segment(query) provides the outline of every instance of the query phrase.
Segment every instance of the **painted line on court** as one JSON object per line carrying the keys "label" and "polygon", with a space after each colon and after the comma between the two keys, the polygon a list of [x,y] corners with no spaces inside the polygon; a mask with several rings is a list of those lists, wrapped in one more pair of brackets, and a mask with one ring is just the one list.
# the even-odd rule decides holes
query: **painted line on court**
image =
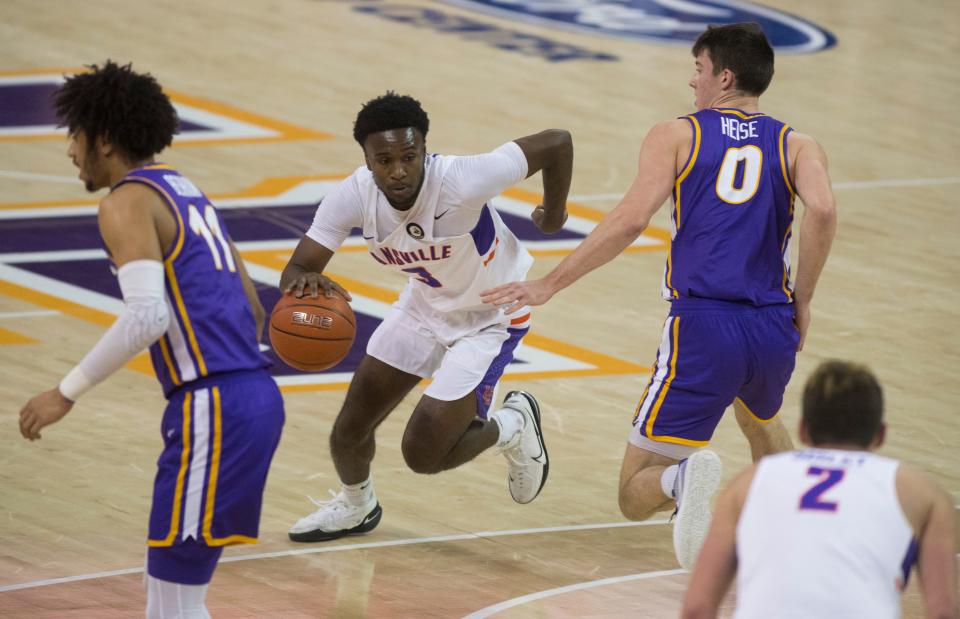
{"label": "painted line on court", "polygon": [[54,310],[37,310],[33,311],[9,312],[0,312],[0,319],[6,319],[26,317],[48,316],[61,314],[61,312]]}
{"label": "painted line on court", "polygon": [[[661,519],[636,522],[621,522],[495,531],[487,531],[450,535],[333,546],[323,546],[221,558],[219,563],[227,563],[294,556],[412,545],[459,541],[472,541],[510,536],[590,530],[667,524],[670,520]],[[4,592],[48,586],[144,572],[144,566],[131,568],[100,572],[0,586],[0,593]]]}
{"label": "painted line on court", "polygon": [[505,610],[531,602],[566,593],[626,582],[678,575],[687,573],[687,570],[679,569],[640,573],[585,582],[550,589],[529,594],[501,602],[484,608],[467,615],[462,619],[482,619]]}
{"label": "painted line on court", "polygon": [[[960,184],[960,176],[950,176],[948,177],[908,179],[896,179],[861,181],[834,182],[832,187],[836,190],[885,188],[896,187],[919,187],[956,184]],[[597,194],[590,194],[572,195],[567,198],[571,201],[586,202],[604,200],[620,200],[625,193],[599,193]]]}
{"label": "painted line on court", "polygon": [[67,184],[82,186],[83,183],[76,177],[42,174],[12,170],[0,170],[0,177],[27,180],[36,180]]}

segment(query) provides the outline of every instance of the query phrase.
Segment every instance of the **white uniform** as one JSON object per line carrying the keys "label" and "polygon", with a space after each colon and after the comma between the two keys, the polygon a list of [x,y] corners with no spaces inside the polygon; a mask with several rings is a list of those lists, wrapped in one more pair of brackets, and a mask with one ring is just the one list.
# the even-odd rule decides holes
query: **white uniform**
{"label": "white uniform", "polygon": [[423,181],[415,204],[405,212],[392,207],[366,167],[360,167],[325,197],[306,236],[334,252],[354,228],[361,228],[372,259],[409,279],[392,311],[370,338],[367,353],[405,372],[435,379],[425,393],[440,400],[459,400],[482,381],[495,361],[502,361],[506,341],[510,340],[510,357],[530,319],[528,310],[509,315],[480,301],[480,291],[511,281],[524,280],[533,259],[487,201],[527,177],[527,159],[517,144],[511,141],[489,153],[467,157],[427,155]]}
{"label": "white uniform", "polygon": [[757,467],[738,524],[736,534],[738,569],[736,618],[850,617],[875,619],[900,617],[900,594],[916,556],[916,544],[911,527],[899,503],[895,482],[899,462],[863,451],[809,449],[765,457]]}

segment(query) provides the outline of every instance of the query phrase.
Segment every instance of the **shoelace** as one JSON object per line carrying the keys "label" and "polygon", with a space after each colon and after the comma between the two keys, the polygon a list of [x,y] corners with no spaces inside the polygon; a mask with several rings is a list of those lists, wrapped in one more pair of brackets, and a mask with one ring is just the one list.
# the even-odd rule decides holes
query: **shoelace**
{"label": "shoelace", "polygon": [[331,489],[328,489],[329,494],[334,498],[324,501],[317,500],[310,495],[306,495],[312,503],[320,509],[325,509],[330,508],[334,510],[346,510],[349,506],[340,494]]}

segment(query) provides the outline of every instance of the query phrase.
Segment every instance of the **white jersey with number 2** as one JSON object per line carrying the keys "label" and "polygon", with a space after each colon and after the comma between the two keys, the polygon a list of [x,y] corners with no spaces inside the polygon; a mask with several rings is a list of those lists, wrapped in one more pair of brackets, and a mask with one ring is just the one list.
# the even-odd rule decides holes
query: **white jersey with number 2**
{"label": "white jersey with number 2", "polygon": [[736,530],[738,569],[736,619],[813,617],[882,619],[900,617],[900,595],[917,553],[912,529],[902,510],[896,491],[897,461],[862,451],[810,449],[765,457],[757,467]]}

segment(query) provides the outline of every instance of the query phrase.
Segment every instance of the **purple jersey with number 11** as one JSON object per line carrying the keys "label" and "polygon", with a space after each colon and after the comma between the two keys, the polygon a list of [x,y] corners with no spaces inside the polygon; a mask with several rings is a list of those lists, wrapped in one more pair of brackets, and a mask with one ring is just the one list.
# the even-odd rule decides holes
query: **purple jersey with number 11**
{"label": "purple jersey with number 11", "polygon": [[664,275],[662,292],[665,299],[700,298],[759,306],[792,303],[792,286],[789,257],[795,192],[790,180],[786,154],[789,126],[764,114],[749,114],[733,109],[705,109],[684,117],[692,126],[693,140],[687,164],[675,182],[672,221],[672,243]]}
{"label": "purple jersey with number 11", "polygon": [[196,380],[225,373],[264,368],[268,364],[259,351],[254,318],[229,244],[226,227],[220,214],[201,191],[188,179],[164,164],[153,164],[130,171],[117,185],[139,182],[150,187],[162,197],[177,221],[177,235],[173,246],[164,256],[166,290],[171,319],[167,333],[149,348],[153,365],[166,397],[181,386]]}

